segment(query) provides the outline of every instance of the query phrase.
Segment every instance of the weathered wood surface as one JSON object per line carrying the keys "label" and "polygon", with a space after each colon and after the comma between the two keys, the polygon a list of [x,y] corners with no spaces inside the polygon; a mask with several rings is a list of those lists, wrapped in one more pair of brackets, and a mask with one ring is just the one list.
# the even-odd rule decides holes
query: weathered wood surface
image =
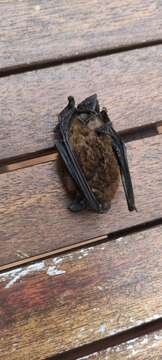
{"label": "weathered wood surface", "polygon": [[50,251],[87,240],[97,236],[101,236],[117,230],[129,227],[161,217],[162,213],[162,170],[161,166],[162,152],[162,136],[158,135],[153,137],[132,142],[127,144],[128,155],[136,199],[136,204],[138,212],[129,213],[127,206],[123,189],[121,185],[112,204],[111,210],[105,214],[97,214],[93,212],[84,211],[78,214],[71,213],[67,208],[69,201],[64,190],[57,174],[55,162],[39,165],[13,172],[0,175],[0,196],[1,200],[0,213],[0,264],[2,265],[16,260]]}
{"label": "weathered wood surface", "polygon": [[43,359],[51,355],[68,350],[117,333],[157,318],[162,316],[162,244],[161,240],[162,226],[153,229],[124,237],[120,239],[66,254],[7,272],[0,273],[0,337],[1,341],[0,352],[0,359]]}
{"label": "weathered wood surface", "polygon": [[97,352],[88,356],[80,357],[76,359],[78,360],[114,360],[124,360],[128,359],[137,360],[161,360],[162,358],[162,331],[158,331],[148,335],[133,339],[122,344],[108,349],[100,352]]}
{"label": "weathered wood surface", "polygon": [[97,0],[86,1],[86,0],[74,1],[70,3],[64,0],[58,0],[54,2],[51,0],[36,2],[32,0],[18,1],[10,1],[0,1],[1,21],[0,63],[0,68],[22,64],[27,64],[44,60],[61,58],[66,56],[70,56],[107,49],[111,49],[115,47],[154,40],[162,38],[161,18],[160,14],[161,4],[158,0],[138,1],[140,0],[114,0],[113,3],[101,0],[99,6]]}
{"label": "weathered wood surface", "polygon": [[157,46],[103,57],[71,64],[67,64],[57,67],[7,77],[0,79],[1,96],[0,107],[1,118],[0,125],[0,159],[37,151],[47,148],[53,147],[54,141],[53,128],[57,121],[57,115],[67,103],[67,97],[70,93],[75,96],[78,102],[87,96],[96,92],[100,98],[101,105],[107,106],[111,118],[117,131],[159,121],[161,121],[162,100],[161,89],[161,61],[160,56],[162,52],[162,46]]}

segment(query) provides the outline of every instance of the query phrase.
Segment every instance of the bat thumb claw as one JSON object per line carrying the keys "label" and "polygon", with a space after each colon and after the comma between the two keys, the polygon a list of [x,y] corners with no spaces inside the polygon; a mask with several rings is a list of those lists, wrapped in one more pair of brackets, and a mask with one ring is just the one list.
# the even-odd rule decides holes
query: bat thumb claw
{"label": "bat thumb claw", "polygon": [[73,96],[68,96],[68,101],[70,106],[74,106],[75,105],[75,101]]}

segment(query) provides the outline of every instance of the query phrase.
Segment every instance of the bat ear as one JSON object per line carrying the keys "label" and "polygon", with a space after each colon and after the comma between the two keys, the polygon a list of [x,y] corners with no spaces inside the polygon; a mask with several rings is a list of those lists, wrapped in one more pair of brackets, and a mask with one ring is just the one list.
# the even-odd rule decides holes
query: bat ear
{"label": "bat ear", "polygon": [[99,104],[97,98],[97,94],[94,94],[88,97],[79,104],[78,103],[77,110],[82,111],[83,109],[83,111],[87,110],[85,111],[99,112]]}

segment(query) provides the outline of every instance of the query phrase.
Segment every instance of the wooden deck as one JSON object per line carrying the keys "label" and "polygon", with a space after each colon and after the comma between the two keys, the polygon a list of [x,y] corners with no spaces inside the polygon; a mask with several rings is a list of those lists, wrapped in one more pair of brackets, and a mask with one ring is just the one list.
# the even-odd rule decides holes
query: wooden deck
{"label": "wooden deck", "polygon": [[[50,0],[38,1],[0,1],[1,24],[0,45],[0,107],[1,111],[0,130],[0,335],[0,360],[34,360],[51,358],[57,360],[94,360],[98,359],[125,360],[162,360],[162,116],[162,23],[162,3],[157,0],[140,1],[116,0],[112,2],[102,0],[80,1]],[[67,209],[68,199],[57,173],[56,164],[57,154],[54,149],[53,128],[57,121],[57,114],[65,104],[68,95],[74,95],[77,101],[97,92],[101,104],[107,107],[114,126],[126,141],[138,212],[128,213],[122,187],[118,190],[109,213],[100,215],[84,211],[80,214],[72,214]]]}

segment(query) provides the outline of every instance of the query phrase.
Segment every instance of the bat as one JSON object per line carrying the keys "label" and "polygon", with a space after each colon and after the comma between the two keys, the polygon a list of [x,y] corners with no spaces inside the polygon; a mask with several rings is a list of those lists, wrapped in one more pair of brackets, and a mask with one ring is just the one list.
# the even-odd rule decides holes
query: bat
{"label": "bat", "polygon": [[74,99],[71,95],[68,99],[68,104],[60,113],[58,117],[58,123],[54,129],[56,138],[55,145],[60,156],[59,163],[59,170],[64,184],[68,192],[72,197],[72,201],[68,208],[72,211],[76,212],[80,211],[86,207],[100,213],[110,210],[111,201],[115,195],[119,185],[121,175],[122,182],[126,198],[129,211],[136,210],[132,183],[127,158],[126,147],[119,134],[115,131],[105,108],[100,111],[100,108],[96,93],[82,101],[76,108]]}

